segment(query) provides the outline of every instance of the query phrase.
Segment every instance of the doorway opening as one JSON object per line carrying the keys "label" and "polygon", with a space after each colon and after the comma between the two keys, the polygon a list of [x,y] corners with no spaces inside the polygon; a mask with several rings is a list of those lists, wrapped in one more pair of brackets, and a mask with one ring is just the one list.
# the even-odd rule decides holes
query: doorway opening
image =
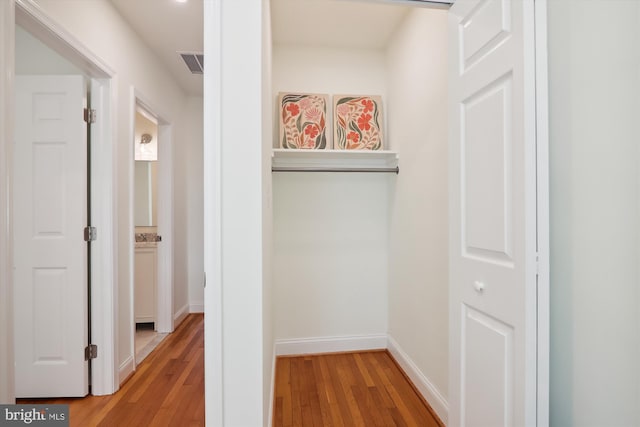
{"label": "doorway opening", "polygon": [[173,309],[173,290],[172,271],[173,259],[172,238],[173,220],[172,199],[171,144],[172,126],[156,112],[139,92],[133,89],[132,94],[132,160],[132,195],[133,237],[132,261],[134,276],[131,284],[132,306],[132,334],[135,363],[136,367],[174,328]]}
{"label": "doorway opening", "polygon": [[158,153],[158,126],[157,119],[138,104],[135,112],[134,161],[134,222],[135,232],[134,255],[134,313],[135,335],[135,357],[137,366],[156,347],[167,334],[157,332],[157,325],[156,316],[158,308],[157,299],[157,280],[158,272],[157,251],[158,245],[162,245],[162,236],[158,232],[157,208],[158,204],[158,177],[157,173]]}
{"label": "doorway opening", "polygon": [[[87,344],[95,344],[100,350],[100,358],[92,360],[91,372],[84,372],[86,367],[78,365],[82,375],[91,386],[91,393],[96,395],[113,393],[117,388],[115,373],[115,318],[113,314],[114,295],[113,230],[113,190],[111,185],[114,165],[114,148],[111,142],[111,78],[114,74],[110,68],[92,55],[87,49],[65,31],[45,19],[40,10],[26,2],[15,5],[16,40],[16,55],[7,62],[22,75],[47,74],[57,79],[73,74],[83,80],[80,98],[84,107],[90,101],[90,108],[96,110],[97,119],[92,123],[87,124],[91,133],[91,158],[83,157],[84,168],[89,179],[83,183],[84,190],[77,192],[85,213],[82,227],[93,225],[100,232],[100,239],[91,242],[92,257],[85,262],[82,290],[73,294],[83,294],[80,310],[85,313],[78,322],[82,322],[87,330],[84,334]],[[42,140],[33,145],[40,151],[60,148],[58,167],[64,167],[69,158],[59,144]],[[45,96],[42,100],[48,112],[41,110],[47,120],[58,104]],[[33,200],[48,206],[48,194],[34,195]],[[74,110],[73,123],[82,122],[83,112]],[[72,231],[75,239],[82,238],[82,230]],[[14,178],[18,168],[13,160],[11,169]],[[89,150],[86,145],[87,129],[85,129],[83,139],[84,149]],[[47,266],[42,272],[44,276],[54,271]],[[43,54],[34,58],[34,46]],[[14,319],[15,330],[24,326]],[[91,324],[86,320],[90,311],[92,316]],[[57,163],[45,161],[45,165],[53,165]],[[46,160],[57,160],[52,157],[44,156]],[[11,123],[16,128],[20,127],[19,123]],[[88,299],[87,294],[92,294],[94,298]],[[92,200],[88,204],[89,194]]]}
{"label": "doorway opening", "polygon": [[[379,186],[383,191],[350,191],[363,199],[368,196],[374,209],[361,209],[371,213],[366,217],[370,221],[377,220],[380,226],[373,227],[373,233],[361,233],[370,238],[377,235],[382,237],[371,244],[372,239],[366,240],[367,244],[360,253],[353,251],[335,262],[326,262],[330,256],[338,254],[345,248],[351,248],[356,239],[351,239],[343,244],[330,247],[327,242],[336,235],[335,242],[347,234],[337,226],[344,226],[343,216],[329,209],[338,205],[344,212],[355,212],[343,204],[331,203],[314,198],[317,205],[311,207],[304,196],[310,193],[318,195],[310,185],[316,185],[326,192],[321,196],[327,199],[340,194],[336,191],[327,191],[327,183],[335,184],[339,191],[347,187],[341,184],[348,181],[336,175],[315,175],[308,177],[301,175],[274,175],[272,180],[264,174],[261,178],[251,177],[269,192],[273,181],[273,198],[262,205],[267,210],[274,206],[274,243],[273,263],[275,291],[271,290],[268,283],[255,282],[256,289],[264,291],[267,296],[262,296],[262,301],[271,299],[275,302],[270,306],[262,306],[268,316],[272,315],[275,320],[271,325],[262,324],[264,337],[275,336],[277,354],[279,338],[284,345],[304,337],[339,337],[346,322],[338,321],[340,328],[330,328],[343,312],[349,312],[344,317],[348,321],[355,318],[359,319],[370,314],[376,302],[381,309],[370,316],[381,324],[378,330],[371,328],[372,322],[366,322],[368,329],[355,325],[348,332],[368,333],[389,331],[389,335],[397,339],[398,343],[406,348],[415,359],[432,372],[433,381],[425,382],[425,388],[433,390],[432,384],[443,384],[443,390],[448,390],[448,377],[442,373],[447,371],[448,355],[432,354],[433,342],[425,339],[425,329],[429,328],[432,336],[444,341],[442,347],[447,348],[447,336],[441,325],[447,323],[448,312],[443,313],[442,307],[447,307],[448,277],[444,274],[431,280],[430,286],[425,286],[424,277],[434,278],[430,270],[423,274],[413,274],[432,262],[436,267],[444,266],[447,271],[448,237],[446,231],[454,221],[456,226],[462,222],[448,219],[447,207],[449,194],[446,182],[449,175],[447,170],[442,170],[448,163],[448,135],[446,110],[448,96],[447,89],[448,59],[456,56],[445,51],[447,44],[447,23],[454,21],[444,11],[439,20],[432,19],[417,8],[405,18],[405,22],[414,23],[400,34],[391,48],[376,56],[369,49],[358,57],[349,52],[342,55],[336,55],[336,49],[342,49],[349,37],[340,37],[339,47],[325,45],[327,37],[321,37],[319,52],[311,51],[308,45],[295,47],[286,39],[279,46],[275,45],[283,34],[282,28],[293,28],[291,16],[316,16],[321,22],[320,13],[299,13],[294,8],[302,2],[282,2],[282,26],[277,25],[277,2],[273,0],[271,8],[273,33],[269,35],[270,29],[269,22],[264,27],[261,37],[251,34],[256,38],[244,44],[235,40],[232,44],[225,41],[233,38],[230,32],[206,31],[211,38],[205,50],[208,68],[212,63],[213,73],[205,77],[212,85],[205,84],[205,97],[213,101],[205,104],[205,138],[206,144],[205,169],[216,171],[206,176],[207,189],[205,193],[206,218],[205,241],[213,243],[206,245],[207,273],[212,284],[205,291],[209,307],[219,308],[234,297],[245,296],[228,284],[245,278],[229,259],[236,259],[233,245],[225,243],[240,237],[247,246],[253,245],[257,247],[264,242],[251,235],[239,235],[237,228],[228,218],[233,215],[222,216],[222,213],[244,214],[241,208],[259,204],[259,186],[254,184],[245,186],[233,182],[233,178],[238,175],[237,170],[250,161],[257,162],[261,159],[247,158],[260,150],[268,155],[272,147],[256,144],[252,150],[234,150],[240,143],[228,129],[241,129],[241,121],[228,111],[235,105],[224,93],[243,93],[244,88],[258,82],[262,78],[263,97],[269,100],[262,106],[263,120],[263,133],[270,133],[269,125],[273,117],[285,116],[284,109],[278,110],[283,105],[278,105],[274,114],[267,110],[274,107],[272,100],[277,92],[336,94],[344,93],[357,94],[378,94],[385,90],[385,85],[390,86],[389,91],[381,93],[389,102],[388,116],[391,148],[400,151],[401,172],[394,183],[395,191],[388,199],[397,204],[391,215],[392,231],[384,235],[387,224],[388,203],[380,197],[385,188],[384,184]],[[362,254],[371,254],[374,244],[379,246],[380,259],[388,255],[387,248],[391,248],[393,260],[390,264],[393,286],[363,286],[364,292],[353,292],[360,298],[366,299],[368,311],[359,316],[353,316],[354,305],[335,305],[337,310],[324,309],[336,300],[331,296],[341,295],[340,303],[351,297],[347,292],[354,289],[354,282],[358,282],[364,275],[357,271],[349,277],[349,282],[324,298],[328,284],[336,283],[335,277],[343,279],[345,268],[331,278],[327,277],[332,267],[349,258],[350,264],[367,266],[365,274],[384,262],[371,261],[372,257],[363,262],[354,262],[355,257]],[[224,53],[233,50],[254,49],[259,40],[274,40],[273,44],[263,48],[263,74],[243,75],[241,79],[223,72],[228,69],[241,69],[242,62]],[[423,306],[428,303],[433,304],[438,298],[444,303],[435,304],[431,313],[436,313],[443,318],[443,322],[424,321],[417,339],[415,318],[430,311]],[[235,343],[218,329],[207,335],[213,342],[213,353],[219,348],[229,348],[228,342]],[[321,241],[323,250],[322,256],[326,264],[319,267],[314,258],[316,246],[310,244],[306,247],[298,230],[305,231],[310,238],[306,242]],[[236,18],[238,23],[245,19],[246,11],[223,10],[221,19],[232,28]],[[214,316],[222,317],[225,327],[239,332],[245,325],[226,315],[226,310],[217,313],[212,309]],[[480,4],[475,11],[482,10],[487,4],[496,5],[483,19],[490,15],[497,19],[491,22],[502,23],[499,7],[511,2],[486,2]],[[239,375],[221,365],[222,356],[208,358],[212,372],[223,371],[227,380],[229,375]],[[494,100],[494,92],[490,89],[477,89],[481,96],[465,98],[461,101]],[[382,75],[379,87],[365,81],[378,75],[374,70],[379,67],[384,72],[385,67],[392,70],[387,79]],[[255,199],[243,205],[227,195],[236,192],[248,193],[250,198],[255,190]],[[476,202],[478,213],[485,206],[479,201],[482,191],[462,194],[471,202]],[[205,21],[217,30],[215,15],[221,11],[210,7],[207,11]],[[502,40],[502,28],[498,23],[494,29],[498,35],[493,39],[494,33],[486,33],[487,43]],[[212,388],[214,399],[223,395],[224,386],[217,378]],[[416,238],[417,231],[426,230],[429,237],[435,236],[442,245],[433,245],[435,239]],[[438,61],[430,61],[424,45],[432,45],[434,54],[441,56]],[[478,223],[485,223],[483,218],[470,226],[482,239],[484,230]],[[490,158],[497,162],[504,157],[497,147]],[[474,152],[472,160],[481,165],[486,164],[480,158],[483,153]],[[356,178],[348,177],[362,188],[373,183],[373,179],[356,183]],[[533,258],[532,246],[526,242],[528,264]],[[441,102],[433,106],[423,104],[437,97],[442,97]],[[472,292],[481,293],[484,288],[483,281],[478,281],[478,289],[470,288]],[[295,40],[303,40],[298,31],[305,24],[300,20],[300,27],[295,29]],[[224,402],[213,402],[208,406],[218,409],[225,406]],[[248,105],[255,113],[260,113],[260,106],[255,103]],[[225,275],[223,279],[214,268],[221,264]],[[442,31],[440,35],[431,33],[435,23]],[[336,28],[334,17],[344,15],[336,13],[327,13]],[[492,76],[485,78],[502,86],[503,82]],[[504,113],[495,108],[495,122],[501,121],[499,114]],[[472,33],[465,33],[466,41],[475,41]],[[325,226],[330,215],[340,218]],[[224,207],[222,212],[215,204],[220,198]],[[510,82],[501,93],[511,94]],[[476,43],[474,50],[485,46],[483,40]],[[419,202],[423,202],[422,211],[412,208]],[[410,63],[403,71],[398,68],[400,63]],[[314,268],[320,269],[320,274],[308,274]],[[474,125],[486,121],[473,117]],[[347,70],[336,70],[341,66],[353,65]],[[429,364],[424,363],[427,355],[434,361]],[[287,221],[292,218],[305,218],[305,221]],[[532,35],[528,29],[534,27],[527,22],[527,36]],[[317,278],[322,282],[320,286],[312,286]],[[527,318],[528,334],[533,323]],[[355,227],[345,227],[346,232],[352,233]],[[487,182],[489,175],[477,174]],[[390,276],[384,272],[373,279]],[[504,199],[501,204],[511,204],[511,199]],[[495,325],[481,325],[487,331]],[[295,273],[290,261],[295,257]],[[414,272],[405,267],[410,261]],[[425,173],[424,178],[416,179],[419,173]],[[528,303],[532,301],[531,295],[525,295]],[[484,240],[482,248],[491,248]],[[433,64],[441,64],[440,69],[434,69]],[[218,87],[224,87],[223,93],[217,92]],[[440,162],[434,161],[438,155],[442,156]],[[362,222],[354,221],[356,226],[363,226]],[[219,167],[221,154],[224,167]],[[526,401],[529,409],[533,399]],[[443,414],[447,407],[443,399]],[[534,276],[527,272],[528,281]],[[432,21],[423,25],[422,19]],[[347,28],[361,28],[361,26],[353,25]],[[482,57],[484,52],[480,51],[476,57]],[[335,72],[337,77],[331,78],[331,72]],[[374,217],[375,213],[380,213],[380,219]],[[368,71],[364,74],[357,72],[364,69]],[[514,156],[509,161],[522,159]],[[376,290],[375,299],[369,298]],[[536,170],[528,165],[527,171]],[[246,216],[248,220],[257,221],[252,217]],[[482,167],[469,172],[482,171]],[[527,354],[531,355],[530,348],[526,348]],[[304,260],[303,250],[308,251]],[[504,11],[504,17],[512,11]],[[209,325],[215,325],[217,321],[211,321]],[[328,319],[321,318],[326,312]],[[361,58],[358,63],[353,64],[357,58]],[[313,294],[313,299],[304,298]],[[388,235],[390,243],[384,241]],[[362,5],[357,4],[359,13]],[[477,104],[471,103],[470,110]],[[436,213],[433,209],[442,207]],[[268,347],[265,354],[271,354]],[[457,303],[455,310],[462,306]],[[249,98],[239,94],[239,98]],[[502,126],[492,126],[494,130]],[[519,349],[524,348],[519,341]],[[342,5],[347,2],[334,2]],[[267,234],[272,230],[266,227]],[[270,139],[263,136],[262,141]],[[259,134],[253,138],[259,140]],[[527,144],[528,150],[533,144]],[[220,299],[224,293],[224,302]],[[531,48],[526,53],[530,56]],[[355,207],[362,208],[362,203]],[[373,25],[376,30],[381,27]],[[273,135],[278,138],[276,130]],[[323,2],[323,6],[331,2]],[[423,31],[431,31],[424,35]]]}

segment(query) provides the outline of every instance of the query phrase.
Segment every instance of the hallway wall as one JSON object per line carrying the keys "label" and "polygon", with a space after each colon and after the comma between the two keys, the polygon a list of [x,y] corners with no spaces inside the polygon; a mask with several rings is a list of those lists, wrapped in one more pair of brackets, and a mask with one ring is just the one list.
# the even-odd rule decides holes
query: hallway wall
{"label": "hallway wall", "polygon": [[183,235],[183,239],[175,241],[181,243],[181,247],[176,249],[177,253],[184,253],[182,261],[176,260],[176,265],[184,264],[185,272],[181,275],[176,274],[176,281],[184,280],[188,285],[188,302],[189,312],[204,312],[204,276],[204,244],[203,231],[204,227],[203,182],[203,97],[191,96],[187,98],[183,113],[185,126],[184,139],[177,144],[176,151],[176,170],[184,171],[176,177],[176,206],[183,205],[186,209],[179,209],[181,218],[176,217],[176,223],[182,225],[182,232],[176,231],[178,235]]}
{"label": "hallway wall", "polygon": [[636,1],[614,0],[548,1],[550,144],[550,223],[551,227],[550,256],[551,325],[550,384],[550,426],[640,426],[640,332],[640,152],[638,143],[640,108],[640,3]]}
{"label": "hallway wall", "polygon": [[177,173],[174,177],[174,266],[174,283],[181,284],[174,289],[174,312],[177,320],[182,319],[187,312],[204,312],[204,251],[203,230],[204,226],[203,185],[203,98],[196,96],[189,96],[186,100],[182,113],[181,128],[179,132],[181,136],[174,148],[174,169]]}

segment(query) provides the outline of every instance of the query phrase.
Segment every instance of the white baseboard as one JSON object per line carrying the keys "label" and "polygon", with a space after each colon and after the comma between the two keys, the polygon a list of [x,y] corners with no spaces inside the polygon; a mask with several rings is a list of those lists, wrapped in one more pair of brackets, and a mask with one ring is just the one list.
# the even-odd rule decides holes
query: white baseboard
{"label": "white baseboard", "polygon": [[174,315],[174,329],[173,327],[174,331],[186,317],[189,313],[189,306],[190,305],[186,304],[178,310]]}
{"label": "white baseboard", "polygon": [[387,334],[376,334],[374,335],[340,336],[336,337],[324,337],[293,339],[286,339],[276,340],[275,348],[277,356],[323,353],[372,350],[377,349],[385,349],[387,346]]}
{"label": "white baseboard", "polygon": [[204,313],[204,303],[202,302],[200,303],[190,303],[189,306],[189,313]]}
{"label": "white baseboard", "polygon": [[125,361],[120,364],[119,369],[119,383],[120,385],[134,372],[135,364],[133,356],[129,356]]}
{"label": "white baseboard", "polygon": [[420,370],[413,362],[409,356],[403,351],[399,345],[390,335],[388,338],[388,350],[425,399],[436,413],[442,422],[446,425],[448,420],[448,403],[442,394],[438,389]]}

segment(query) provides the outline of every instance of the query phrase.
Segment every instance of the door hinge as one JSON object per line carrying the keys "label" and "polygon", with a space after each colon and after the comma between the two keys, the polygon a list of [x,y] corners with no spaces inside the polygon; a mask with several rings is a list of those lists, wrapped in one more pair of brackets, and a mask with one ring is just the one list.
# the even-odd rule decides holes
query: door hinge
{"label": "door hinge", "polygon": [[93,344],[91,344],[86,347],[85,348],[85,361],[97,358],[98,354],[98,349],[97,345]]}
{"label": "door hinge", "polygon": [[84,228],[84,241],[89,242],[97,240],[97,227],[88,226]]}
{"label": "door hinge", "polygon": [[96,111],[97,110],[93,109],[84,108],[84,121],[89,124],[96,123],[97,115]]}

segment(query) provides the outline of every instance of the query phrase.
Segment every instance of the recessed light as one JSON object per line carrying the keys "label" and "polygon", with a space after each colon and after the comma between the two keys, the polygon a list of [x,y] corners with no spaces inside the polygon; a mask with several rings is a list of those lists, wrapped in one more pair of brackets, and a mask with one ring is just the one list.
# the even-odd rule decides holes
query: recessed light
{"label": "recessed light", "polygon": [[189,0],[175,0],[176,2],[181,3],[185,3]]}

